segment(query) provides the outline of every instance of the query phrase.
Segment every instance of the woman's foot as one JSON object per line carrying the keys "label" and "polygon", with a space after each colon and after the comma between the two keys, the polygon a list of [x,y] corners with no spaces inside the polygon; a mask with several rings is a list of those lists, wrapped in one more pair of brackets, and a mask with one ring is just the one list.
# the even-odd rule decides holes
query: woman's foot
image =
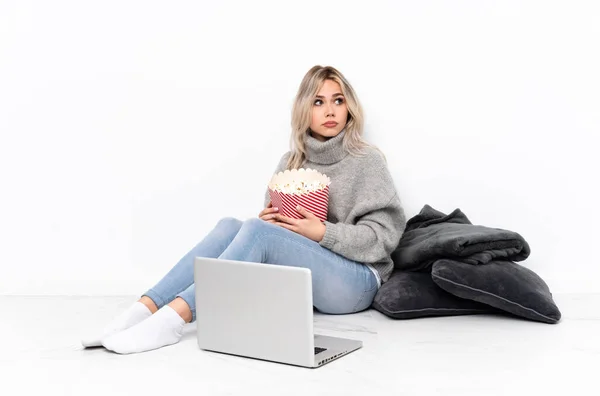
{"label": "woman's foot", "polygon": [[107,349],[120,354],[124,354],[137,353],[156,349],[179,342],[183,334],[183,329],[186,321],[169,305],[163,307],[150,317],[142,322],[121,332],[111,335],[103,340],[102,345]]}
{"label": "woman's foot", "polygon": [[102,330],[100,334],[82,339],[81,342],[84,347],[95,347],[102,346],[103,339],[116,333],[131,327],[139,323],[147,318],[159,309],[150,298],[143,296],[142,298],[116,317]]}

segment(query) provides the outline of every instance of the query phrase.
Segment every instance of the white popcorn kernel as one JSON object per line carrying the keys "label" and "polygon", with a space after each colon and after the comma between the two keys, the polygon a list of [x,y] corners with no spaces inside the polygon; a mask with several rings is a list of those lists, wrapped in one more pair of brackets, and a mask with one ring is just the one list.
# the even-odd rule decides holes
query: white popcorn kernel
{"label": "white popcorn kernel", "polygon": [[295,194],[300,195],[322,190],[328,187],[331,182],[328,177],[312,169],[302,169],[287,170],[274,175],[269,184],[269,186],[272,190],[286,194]]}

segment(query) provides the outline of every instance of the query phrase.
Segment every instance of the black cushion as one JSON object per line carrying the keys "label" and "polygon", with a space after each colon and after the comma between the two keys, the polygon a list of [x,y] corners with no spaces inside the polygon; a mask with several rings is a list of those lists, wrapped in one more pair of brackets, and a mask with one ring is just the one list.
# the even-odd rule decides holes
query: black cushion
{"label": "black cushion", "polygon": [[435,283],[448,292],[458,297],[479,302],[527,319],[553,324],[560,320],[561,314],[553,299],[547,284],[532,270],[511,261],[492,261],[482,265],[472,265],[449,259],[440,259],[433,264],[431,276]]}
{"label": "black cushion", "polygon": [[430,273],[416,272],[408,272],[395,270],[387,282],[382,285],[374,299],[372,307],[387,316],[397,319],[408,319],[422,317],[460,315],[499,312],[492,307],[473,301],[459,298],[443,290],[434,283]]}
{"label": "black cushion", "polygon": [[406,271],[414,271],[431,272],[431,265],[439,259],[458,259],[466,263],[476,265],[482,265],[494,260],[524,261],[529,255],[531,250],[526,240],[519,234],[513,231],[479,225],[473,225],[464,213],[458,208],[448,215],[433,208],[426,204],[419,214],[408,220],[405,229],[397,247],[391,255],[395,268]]}

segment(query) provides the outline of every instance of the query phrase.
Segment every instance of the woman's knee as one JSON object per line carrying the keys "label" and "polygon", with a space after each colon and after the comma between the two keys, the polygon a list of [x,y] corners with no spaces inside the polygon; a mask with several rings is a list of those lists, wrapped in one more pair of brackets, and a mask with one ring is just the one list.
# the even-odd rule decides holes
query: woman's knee
{"label": "woman's knee", "polygon": [[222,232],[232,235],[239,241],[244,241],[249,238],[263,233],[261,227],[268,223],[258,218],[251,218],[245,221],[243,221],[230,217],[222,218],[217,225],[216,229]]}
{"label": "woman's knee", "polygon": [[273,225],[259,218],[250,218],[243,222],[241,227],[243,231],[249,232],[253,234],[260,233],[267,233],[268,229]]}
{"label": "woman's knee", "polygon": [[216,226],[216,228],[220,228],[230,230],[234,230],[237,232],[242,227],[243,223],[241,220],[231,217],[224,217],[219,220]]}
{"label": "woman's knee", "polygon": [[250,218],[243,222],[244,227],[253,227],[251,228],[263,227],[263,226],[268,223],[257,217],[252,217],[254,218]]}
{"label": "woman's knee", "polygon": [[278,231],[276,226],[259,218],[250,218],[243,222],[243,223],[236,238],[237,242],[242,244],[251,243],[255,245],[260,245],[264,251],[269,251],[272,247],[280,245],[276,239],[272,237],[274,235],[272,231]]}

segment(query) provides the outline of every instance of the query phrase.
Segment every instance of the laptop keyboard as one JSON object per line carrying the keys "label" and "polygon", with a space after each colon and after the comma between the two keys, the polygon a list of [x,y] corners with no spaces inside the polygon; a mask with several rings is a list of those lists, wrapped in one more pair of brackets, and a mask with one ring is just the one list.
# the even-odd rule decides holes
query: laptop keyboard
{"label": "laptop keyboard", "polygon": [[328,349],[327,348],[315,347],[314,346],[315,355],[324,351]]}

